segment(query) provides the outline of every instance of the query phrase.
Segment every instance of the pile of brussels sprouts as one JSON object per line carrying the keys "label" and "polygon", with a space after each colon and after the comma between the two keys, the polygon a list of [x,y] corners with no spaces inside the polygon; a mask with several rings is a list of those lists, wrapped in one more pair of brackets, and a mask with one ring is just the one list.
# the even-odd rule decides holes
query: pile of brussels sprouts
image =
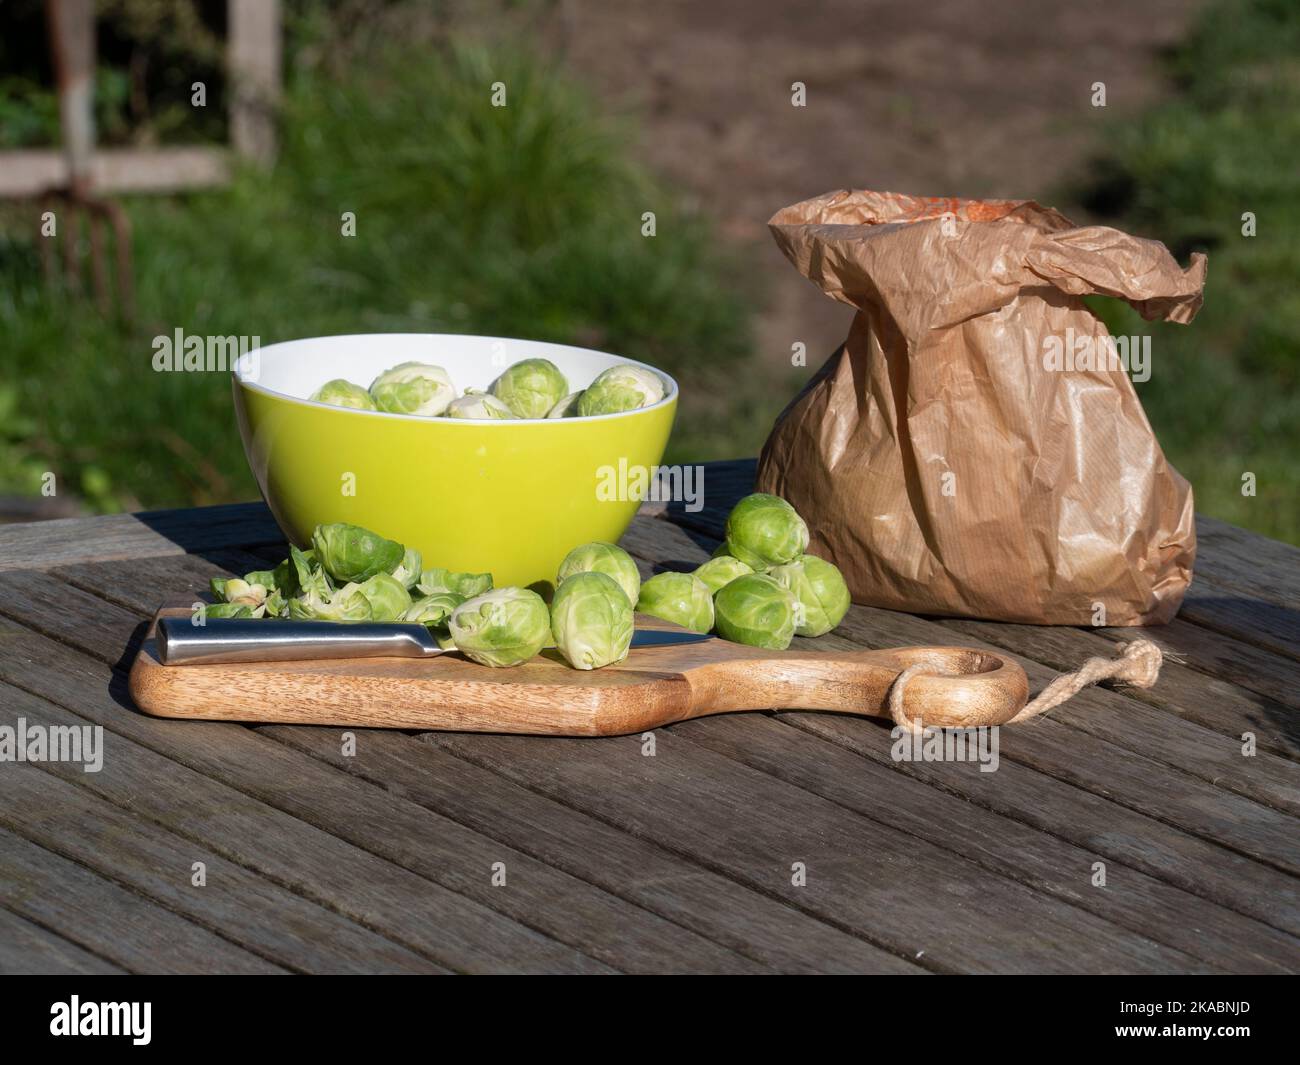
{"label": "pile of brussels sprouts", "polygon": [[443,367],[408,361],[382,372],[367,389],[341,378],[327,382],[309,397],[312,401],[361,410],[433,417],[489,420],[581,417],[622,412],[658,403],[666,393],[665,381],[652,371],[631,365],[618,365],[601,372],[585,390],[570,392],[568,380],[555,364],[544,358],[531,358],[513,364],[490,385],[487,392],[468,387],[458,398],[455,385]]}
{"label": "pile of brussels sprouts", "polygon": [[663,572],[648,579],[641,587],[637,609],[699,632],[715,631],[726,640],[764,648],[786,649],[794,636],[817,637],[838,626],[850,606],[850,594],[841,573],[832,563],[805,552],[810,538],[806,524],[790,504],[777,496],[759,493],[744,498],[733,508],[726,522],[726,538],[709,560],[691,573]]}
{"label": "pile of brussels sprouts", "polygon": [[631,636],[633,611],[651,615],[700,633],[714,631],[727,640],[770,649],[786,649],[794,636],[821,636],[840,624],[850,605],[850,593],[836,566],[805,551],[809,538],[806,524],[786,501],[772,495],[754,494],[739,502],[728,517],[725,540],[710,559],[692,572],[661,572],[642,582],[633,558],[614,544],[596,542],[573,549],[560,566],[551,612],[556,644],[575,668],[594,668],[624,659]]}
{"label": "pile of brussels sprouts", "polygon": [[561,562],[550,607],[535,591],[519,587],[493,588],[492,575],[423,568],[420,552],[346,522],[317,526],[308,551],[290,547],[290,557],[274,568],[210,581],[217,603],[206,606],[205,617],[420,623],[426,625],[442,647],[454,647],[482,665],[507,668],[527,661],[553,644],[574,669],[593,669],[620,662],[628,655],[636,610],[705,634],[712,630],[730,641],[783,650],[795,635],[819,636],[835,628],[848,610],[850,595],[836,566],[805,552],[808,528],[789,504],[775,496],[757,494],[740,501],[727,520],[727,538],[712,558],[693,572],[663,572],[642,582],[632,556],[615,545],[598,541],[575,548]]}

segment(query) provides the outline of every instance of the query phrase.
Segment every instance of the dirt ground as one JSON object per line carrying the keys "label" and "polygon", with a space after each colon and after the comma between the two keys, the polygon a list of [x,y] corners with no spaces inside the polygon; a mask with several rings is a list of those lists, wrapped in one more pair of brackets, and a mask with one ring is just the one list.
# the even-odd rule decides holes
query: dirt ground
{"label": "dirt ground", "polygon": [[[843,339],[850,314],[797,276],[766,233],[765,221],[780,207],[836,188],[855,187],[923,194],[1055,200],[1055,191],[1083,165],[1098,124],[1141,107],[1162,91],[1159,52],[1182,38],[1201,0],[825,0],[809,3],[788,0],[555,0],[530,14],[538,37],[549,42],[579,78],[608,97],[612,108],[638,117],[644,157],[717,220],[723,233],[752,249],[763,305],[756,336],[759,354],[774,364],[788,359],[792,342],[804,340],[812,367]],[[1092,107],[1092,85],[1105,82],[1107,107]],[[792,106],[791,84],[806,84],[806,107]],[[1055,203],[1069,215],[1081,217],[1072,204]]]}

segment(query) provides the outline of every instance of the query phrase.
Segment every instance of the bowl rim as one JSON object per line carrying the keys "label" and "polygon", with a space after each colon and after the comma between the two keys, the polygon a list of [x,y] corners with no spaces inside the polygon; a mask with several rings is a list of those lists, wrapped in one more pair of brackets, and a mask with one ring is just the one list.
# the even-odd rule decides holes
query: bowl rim
{"label": "bowl rim", "polygon": [[407,337],[486,340],[537,345],[542,347],[597,355],[616,360],[616,364],[632,365],[651,371],[666,381],[669,386],[663,398],[656,403],[631,410],[606,414],[558,418],[469,419],[365,410],[318,402],[287,394],[246,379],[244,357],[237,360],[231,371],[232,380],[239,386],[281,400],[309,407],[356,415],[417,421],[447,425],[455,424],[469,426],[512,426],[524,424],[577,424],[631,417],[661,408],[676,401],[679,395],[679,385],[671,375],[657,367],[631,358],[606,351],[522,337],[508,337],[478,334],[389,332],[356,334],[348,333],[302,337],[279,341],[252,350],[267,352],[279,347],[317,340],[352,339],[362,340],[380,338]]}

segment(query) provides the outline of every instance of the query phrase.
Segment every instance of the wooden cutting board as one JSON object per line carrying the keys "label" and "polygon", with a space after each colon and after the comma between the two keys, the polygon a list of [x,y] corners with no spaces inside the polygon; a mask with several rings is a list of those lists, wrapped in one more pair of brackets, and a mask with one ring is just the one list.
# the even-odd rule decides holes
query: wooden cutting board
{"label": "wooden cutting board", "polygon": [[[151,629],[132,666],[128,686],[139,709],[159,717],[347,726],[581,736],[630,734],[706,714],[763,709],[804,709],[888,717],[885,698],[898,672],[917,660],[940,661],[959,677],[916,675],[906,689],[905,710],[925,721],[951,720],[967,707],[984,720],[1007,721],[1027,702],[1027,679],[1018,662],[1000,655],[966,648],[915,648],[845,651],[769,651],[718,640],[633,650],[622,664],[592,671],[572,670],[553,648],[520,667],[496,669],[479,665],[453,652],[428,660],[374,659],[175,666],[160,665]],[[673,629],[672,623],[638,614],[638,628]],[[157,616],[189,614],[186,608],[161,610]]]}

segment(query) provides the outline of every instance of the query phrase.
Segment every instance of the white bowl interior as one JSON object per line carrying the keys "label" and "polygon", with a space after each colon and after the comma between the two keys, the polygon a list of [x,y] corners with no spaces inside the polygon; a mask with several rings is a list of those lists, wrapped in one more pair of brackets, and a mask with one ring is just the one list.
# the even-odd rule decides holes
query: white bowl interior
{"label": "white bowl interior", "polygon": [[[383,371],[402,362],[415,361],[443,367],[450,375],[459,395],[469,388],[485,390],[499,374],[514,363],[527,358],[545,358],[555,363],[568,379],[571,391],[584,390],[601,371],[625,363],[643,367],[660,375],[668,385],[663,402],[668,402],[678,392],[675,380],[657,368],[620,356],[594,350],[537,341],[452,334],[361,334],[302,339],[269,345],[254,351],[235,368],[236,378],[249,385],[305,402],[325,382],[341,377],[365,388]],[[379,413],[384,417],[408,417]],[[469,424],[495,424],[489,421]]]}

